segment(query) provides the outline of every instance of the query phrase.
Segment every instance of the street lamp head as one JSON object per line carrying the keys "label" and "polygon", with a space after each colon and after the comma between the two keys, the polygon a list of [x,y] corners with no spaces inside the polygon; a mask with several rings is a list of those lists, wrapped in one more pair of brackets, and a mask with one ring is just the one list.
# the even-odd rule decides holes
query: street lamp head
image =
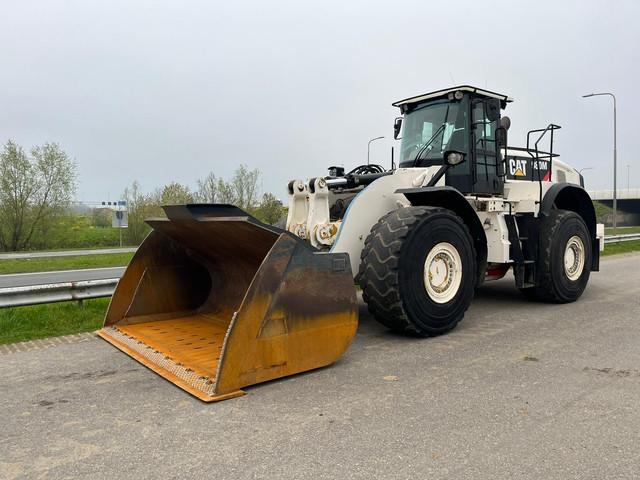
{"label": "street lamp head", "polygon": [[613,101],[613,226],[614,234],[616,233],[617,219],[617,131],[616,98],[615,94],[608,92],[601,92],[599,93],[593,93],[582,96],[585,98],[595,96],[610,96]]}
{"label": "street lamp head", "polygon": [[586,98],[596,96],[609,96],[613,97],[615,103],[615,96],[613,93],[609,92],[602,92],[600,93],[592,93],[584,95],[581,96],[584,98]]}
{"label": "street lamp head", "polygon": [[383,136],[379,136],[369,140],[367,144],[367,165],[369,165],[369,158],[370,150],[370,146],[372,142],[378,140],[386,138]]}

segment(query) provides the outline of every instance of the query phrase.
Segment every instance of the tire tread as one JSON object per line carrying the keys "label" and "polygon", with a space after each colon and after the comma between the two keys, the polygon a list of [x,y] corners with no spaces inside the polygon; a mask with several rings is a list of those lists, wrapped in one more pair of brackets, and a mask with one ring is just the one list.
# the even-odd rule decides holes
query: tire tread
{"label": "tire tread", "polygon": [[[469,244],[473,246],[473,240],[466,225],[459,217],[445,208],[425,206],[411,206],[397,209],[383,216],[373,228],[366,239],[362,250],[358,281],[362,289],[363,298],[375,319],[393,331],[414,336],[429,336],[444,333],[442,330],[436,333],[428,331],[414,324],[406,313],[399,291],[400,261],[403,246],[413,228],[427,216],[440,213],[445,213],[459,224],[468,237]],[[454,328],[464,315],[463,311],[459,318],[453,319],[447,331]]]}
{"label": "tire tread", "polygon": [[[521,290],[527,297],[541,302],[552,303],[565,303],[568,301],[558,290],[552,275],[552,250],[555,246],[554,241],[556,237],[556,233],[563,223],[577,216],[575,212],[564,210],[553,210],[545,220],[540,230],[540,241],[539,256],[540,260],[536,266],[536,286]],[[584,247],[589,248],[588,243]],[[590,268],[586,264],[585,269]]]}

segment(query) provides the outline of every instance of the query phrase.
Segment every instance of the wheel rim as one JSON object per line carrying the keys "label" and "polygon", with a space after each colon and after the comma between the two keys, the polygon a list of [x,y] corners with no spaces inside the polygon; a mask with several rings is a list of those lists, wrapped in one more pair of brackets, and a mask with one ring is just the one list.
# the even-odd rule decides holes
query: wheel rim
{"label": "wheel rim", "polygon": [[581,275],[583,273],[585,261],[585,248],[582,239],[578,236],[572,236],[567,242],[564,255],[564,268],[566,276],[573,281],[577,280]]}
{"label": "wheel rim", "polygon": [[452,244],[445,242],[441,242],[434,246],[427,255],[424,266],[424,283],[425,289],[428,295],[434,302],[442,304],[448,302],[454,298],[460,288],[462,277],[462,263],[461,258],[457,250]]}

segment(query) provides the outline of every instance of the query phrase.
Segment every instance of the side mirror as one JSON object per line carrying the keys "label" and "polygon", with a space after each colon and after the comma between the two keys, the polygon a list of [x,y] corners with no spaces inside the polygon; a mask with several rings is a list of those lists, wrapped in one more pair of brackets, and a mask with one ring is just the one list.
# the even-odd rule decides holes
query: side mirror
{"label": "side mirror", "polygon": [[501,148],[507,145],[507,130],[503,127],[498,127],[495,133],[498,144]]}
{"label": "side mirror", "polygon": [[445,151],[444,158],[445,164],[452,166],[459,165],[465,161],[465,153],[453,150]]}
{"label": "side mirror", "polygon": [[500,117],[500,100],[498,99],[491,98],[486,100],[486,116],[489,121],[497,121]]}
{"label": "side mirror", "polygon": [[507,146],[507,131],[509,130],[511,123],[509,116],[503,116],[500,120],[500,126],[496,130],[496,137],[498,141],[499,146]]}
{"label": "side mirror", "polygon": [[394,122],[394,139],[398,139],[398,137],[400,133],[403,119],[402,117],[397,117]]}

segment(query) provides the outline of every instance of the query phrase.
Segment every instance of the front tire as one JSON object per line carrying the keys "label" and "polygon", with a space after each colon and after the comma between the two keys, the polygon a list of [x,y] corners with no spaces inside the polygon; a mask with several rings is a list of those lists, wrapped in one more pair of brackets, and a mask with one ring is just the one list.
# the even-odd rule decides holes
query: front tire
{"label": "front tire", "polygon": [[585,289],[589,279],[592,260],[592,244],[589,231],[583,219],[575,212],[563,210],[553,210],[544,220],[540,231],[539,256],[536,266],[536,286],[522,291],[529,297],[539,301],[555,303],[568,303],[577,300],[582,294]]}
{"label": "front tire", "polygon": [[422,336],[432,336],[442,334],[454,328],[463,317],[473,298],[476,279],[476,253],[471,235],[463,221],[451,211],[443,208],[422,206],[401,208],[391,212],[380,219],[365,241],[358,278],[369,310],[378,321],[394,331]]}

